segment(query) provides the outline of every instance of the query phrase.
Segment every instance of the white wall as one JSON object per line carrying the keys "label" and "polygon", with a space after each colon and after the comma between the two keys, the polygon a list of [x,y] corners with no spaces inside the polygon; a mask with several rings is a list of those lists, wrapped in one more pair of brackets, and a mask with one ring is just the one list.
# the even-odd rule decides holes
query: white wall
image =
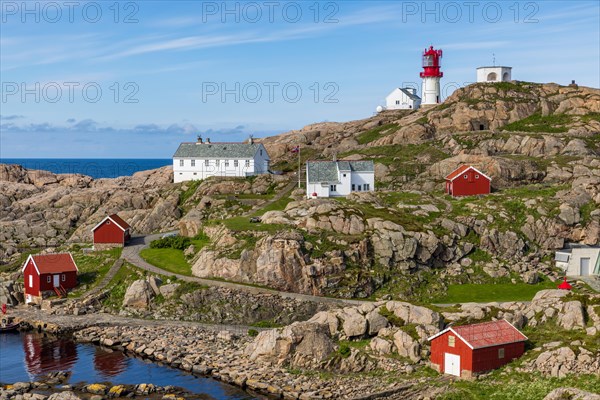
{"label": "white wall", "polygon": [[[477,69],[477,82],[497,82],[508,81],[512,80],[511,72],[511,68],[503,67],[481,67]],[[488,80],[488,75],[492,73],[496,73],[496,80]],[[507,78],[504,74],[508,74]]]}
{"label": "white wall", "polygon": [[329,185],[321,185],[321,183],[310,183],[312,184],[307,184],[307,197],[309,198],[313,197],[313,193],[317,193],[317,197],[330,197]]}
{"label": "white wall", "polygon": [[600,255],[600,249],[596,248],[573,248],[566,272],[566,275],[571,276],[580,276],[580,262],[581,258],[590,258],[589,267],[589,271],[590,275],[598,275],[593,273],[597,262]]}
{"label": "white wall", "polygon": [[262,143],[259,148],[254,157],[254,173],[261,174],[268,173],[270,160],[267,152]]}
{"label": "white wall", "polygon": [[374,172],[354,172],[352,175],[352,181],[351,183],[355,185],[355,191],[358,191],[358,185],[361,185],[361,191],[365,191],[364,188],[364,184],[369,184],[369,191],[375,191],[375,185]]}
{"label": "white wall", "polygon": [[[397,88],[386,97],[386,110],[405,109],[418,109],[420,105],[420,101],[414,101],[401,90]],[[407,90],[411,90],[416,93],[411,87]]]}
{"label": "white wall", "polygon": [[[361,172],[339,171],[339,183],[334,183],[336,190],[335,192],[331,191],[330,184],[324,186],[320,183],[313,183],[307,184],[306,196],[311,199],[313,193],[317,193],[317,197],[331,197],[346,196],[352,192],[352,185],[354,185],[354,191],[358,191],[358,185],[362,186],[360,192],[365,191],[364,187],[365,183],[369,185],[369,191],[375,191],[375,185],[374,172]],[[346,173],[346,177],[342,176]]]}
{"label": "white wall", "polygon": [[420,104],[426,105],[437,104],[441,102],[440,77],[427,77],[423,78],[422,89],[422,103]]}

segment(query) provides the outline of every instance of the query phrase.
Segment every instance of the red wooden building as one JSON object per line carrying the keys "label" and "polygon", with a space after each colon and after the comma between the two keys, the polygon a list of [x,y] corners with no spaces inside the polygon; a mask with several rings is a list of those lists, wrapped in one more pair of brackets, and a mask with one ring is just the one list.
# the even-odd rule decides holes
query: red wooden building
{"label": "red wooden building", "polygon": [[131,234],[131,226],[116,214],[111,215],[106,217],[92,229],[94,242],[94,250],[102,250],[114,247],[122,247],[130,240]]}
{"label": "red wooden building", "polygon": [[519,357],[524,353],[526,337],[510,323],[504,320],[494,321],[462,326],[450,327],[429,338],[431,345],[431,353],[430,360],[433,368],[439,372],[466,378],[469,378],[478,373],[498,368],[514,359]]}
{"label": "red wooden building", "polygon": [[465,196],[487,194],[491,193],[491,178],[472,166],[462,165],[451,173],[445,178],[446,181],[445,192],[453,196]]}
{"label": "red wooden building", "polygon": [[50,295],[66,296],[68,290],[74,288],[77,284],[77,275],[78,269],[70,253],[56,254],[30,255],[27,259],[22,269],[24,280],[24,290],[26,303],[40,303],[43,298]]}

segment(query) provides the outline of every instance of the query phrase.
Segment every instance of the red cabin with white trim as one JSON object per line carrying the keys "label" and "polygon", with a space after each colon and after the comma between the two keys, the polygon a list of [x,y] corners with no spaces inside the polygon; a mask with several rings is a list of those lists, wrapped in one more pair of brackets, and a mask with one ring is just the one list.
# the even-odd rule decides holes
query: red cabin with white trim
{"label": "red cabin with white trim", "polygon": [[474,167],[467,165],[462,165],[451,173],[445,178],[446,181],[445,192],[455,197],[460,196],[466,196],[488,194],[491,192],[491,177],[488,176]]}
{"label": "red cabin with white trim", "polygon": [[24,280],[24,290],[26,303],[40,303],[42,299],[50,295],[56,295],[60,297],[66,296],[68,290],[77,286],[77,275],[78,269],[70,252],[59,254],[29,255],[22,269]]}
{"label": "red cabin with white trim", "polygon": [[498,368],[521,356],[525,350],[525,342],[528,338],[506,320],[500,320],[454,327],[449,327],[428,339],[431,343],[431,353],[430,360],[433,368],[439,372],[465,378],[469,378],[478,373]]}
{"label": "red cabin with white trim", "polygon": [[92,229],[94,241],[94,249],[99,250],[114,247],[122,247],[130,240],[131,234],[131,226],[116,214],[111,215],[106,217]]}

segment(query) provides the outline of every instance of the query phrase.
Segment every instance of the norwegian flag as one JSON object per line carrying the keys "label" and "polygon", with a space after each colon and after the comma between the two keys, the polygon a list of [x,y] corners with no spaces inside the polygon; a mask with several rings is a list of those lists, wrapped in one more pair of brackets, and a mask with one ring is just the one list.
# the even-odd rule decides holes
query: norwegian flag
{"label": "norwegian flag", "polygon": [[291,153],[298,153],[300,151],[300,147],[299,146],[295,146],[291,151]]}

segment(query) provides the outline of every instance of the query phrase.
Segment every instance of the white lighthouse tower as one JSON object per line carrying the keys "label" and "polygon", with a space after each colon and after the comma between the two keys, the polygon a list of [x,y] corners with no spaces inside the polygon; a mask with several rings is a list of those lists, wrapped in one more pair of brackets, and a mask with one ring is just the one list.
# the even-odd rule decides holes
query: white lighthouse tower
{"label": "white lighthouse tower", "polygon": [[423,54],[423,72],[420,73],[420,77],[423,79],[422,88],[422,106],[431,105],[435,105],[441,102],[440,78],[443,77],[443,72],[440,71],[441,64],[440,61],[442,57],[442,50],[434,50],[432,45],[430,48],[425,50]]}

